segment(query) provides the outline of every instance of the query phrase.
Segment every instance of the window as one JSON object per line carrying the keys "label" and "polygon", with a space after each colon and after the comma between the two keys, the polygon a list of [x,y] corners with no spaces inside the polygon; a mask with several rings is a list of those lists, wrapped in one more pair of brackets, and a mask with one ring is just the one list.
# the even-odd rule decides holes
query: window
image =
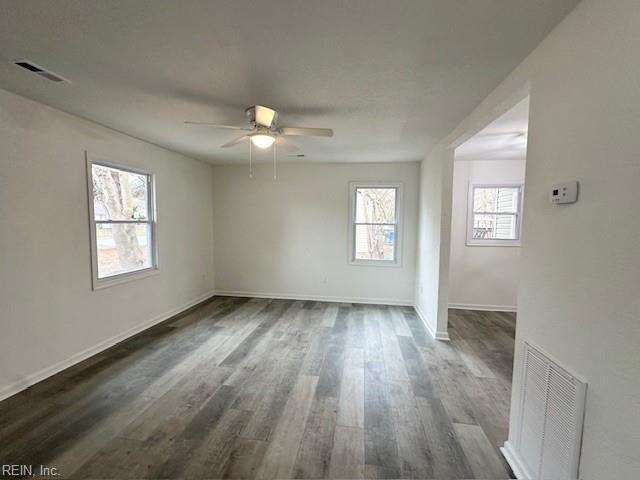
{"label": "window", "polygon": [[468,223],[467,232],[467,245],[519,246],[522,220],[522,185],[471,185],[469,191]]}
{"label": "window", "polygon": [[115,165],[98,160],[87,159],[91,232],[93,286],[95,289],[148,275],[157,271],[156,225],[155,219],[153,176],[148,173]]}
{"label": "window", "polygon": [[354,264],[375,265],[398,265],[400,256],[399,241],[400,232],[399,227],[401,184],[359,184],[351,183],[350,263]]}

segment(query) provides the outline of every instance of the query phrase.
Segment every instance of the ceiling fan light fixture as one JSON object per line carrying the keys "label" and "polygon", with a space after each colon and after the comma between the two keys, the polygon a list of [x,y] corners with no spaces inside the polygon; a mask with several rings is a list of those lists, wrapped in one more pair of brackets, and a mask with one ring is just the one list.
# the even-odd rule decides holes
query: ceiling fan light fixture
{"label": "ceiling fan light fixture", "polygon": [[275,137],[265,134],[257,134],[250,137],[252,143],[257,147],[263,149],[269,148],[275,141]]}

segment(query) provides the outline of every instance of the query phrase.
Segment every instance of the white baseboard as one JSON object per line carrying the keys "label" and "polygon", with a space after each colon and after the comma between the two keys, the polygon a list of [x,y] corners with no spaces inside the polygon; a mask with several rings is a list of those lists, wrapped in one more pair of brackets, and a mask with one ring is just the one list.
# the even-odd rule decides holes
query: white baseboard
{"label": "white baseboard", "polygon": [[475,310],[484,311],[514,312],[518,311],[516,306],[493,305],[483,304],[473,304],[453,303],[449,303],[448,308],[453,309]]}
{"label": "white baseboard", "polygon": [[216,291],[214,295],[221,296],[250,297],[251,298],[268,298],[294,300],[306,300],[328,302],[349,303],[372,304],[388,305],[407,306],[414,306],[413,300],[403,300],[379,298],[347,297],[327,296],[292,294],[284,294],[257,292],[237,291]]}
{"label": "white baseboard", "polygon": [[524,465],[519,456],[509,441],[506,441],[503,447],[499,448],[502,454],[512,470],[518,480],[527,480],[533,478],[527,474],[527,469]]}
{"label": "white baseboard", "polygon": [[434,339],[444,341],[451,341],[447,331],[434,331],[432,327],[427,320],[425,315],[417,305],[414,305],[414,308],[418,316]]}
{"label": "white baseboard", "polygon": [[124,340],[180,313],[213,296],[214,292],[208,292],[186,303],[148,320],[143,322],[96,345],[77,353],[66,359],[56,363],[6,386],[0,387],[0,401],[14,395],[19,392],[84,360]]}

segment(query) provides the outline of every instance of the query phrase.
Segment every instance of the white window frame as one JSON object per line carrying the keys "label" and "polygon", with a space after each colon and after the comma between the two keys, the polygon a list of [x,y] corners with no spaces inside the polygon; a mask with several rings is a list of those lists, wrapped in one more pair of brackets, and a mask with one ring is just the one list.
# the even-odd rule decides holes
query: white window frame
{"label": "white window frame", "polygon": [[[522,184],[497,184],[475,183],[470,183],[468,193],[467,216],[467,225],[466,246],[481,246],[494,247],[498,246],[517,247],[521,246],[522,228],[523,197],[524,187]],[[517,239],[473,239],[474,199],[474,190],[484,188],[512,188],[518,190],[518,210],[512,214],[516,216],[516,227]],[[475,214],[494,214],[497,212],[475,212]]]}
{"label": "white window frame", "polygon": [[[348,228],[349,234],[348,257],[350,265],[357,266],[392,267],[402,267],[402,246],[403,234],[402,230],[403,224],[402,218],[403,212],[403,184],[398,182],[358,181],[349,183],[349,201],[350,207],[349,224]],[[355,244],[356,216],[356,191],[361,188],[394,188],[396,191],[395,210],[396,230],[393,260],[367,260],[355,258]]]}
{"label": "white window frame", "polygon": [[[86,152],[86,165],[89,220],[91,255],[92,289],[96,290],[151,276],[159,273],[156,196],[156,179],[154,173],[132,166],[114,162]],[[96,221],[94,209],[92,169],[93,164],[147,176],[148,180],[148,206],[148,220],[142,221]],[[97,250],[96,223],[143,223],[151,226],[151,243],[152,251],[151,266],[143,269],[119,274],[103,278],[98,278]]]}

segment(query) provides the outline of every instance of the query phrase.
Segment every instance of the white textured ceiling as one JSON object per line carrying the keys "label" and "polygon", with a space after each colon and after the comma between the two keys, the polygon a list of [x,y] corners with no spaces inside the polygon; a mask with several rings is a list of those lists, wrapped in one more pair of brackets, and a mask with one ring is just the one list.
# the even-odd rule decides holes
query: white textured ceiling
{"label": "white textured ceiling", "polygon": [[[161,0],[0,0],[0,87],[179,152],[211,162],[245,162],[246,145],[224,150],[218,146],[235,137],[235,132],[182,125],[185,119],[240,124],[245,106],[259,103],[279,110],[281,125],[334,128],[335,138],[296,139],[306,157],[301,161],[418,161],[433,144],[457,125],[542,39],[577,4],[578,0],[276,0],[265,1]],[[27,58],[71,80],[70,84],[53,84],[12,64],[16,58]]]}
{"label": "white textured ceiling", "polygon": [[455,159],[461,161],[486,160],[522,160],[526,159],[529,109],[529,99],[527,98],[516,105],[511,109],[492,122],[479,132],[457,148],[455,152]]}

